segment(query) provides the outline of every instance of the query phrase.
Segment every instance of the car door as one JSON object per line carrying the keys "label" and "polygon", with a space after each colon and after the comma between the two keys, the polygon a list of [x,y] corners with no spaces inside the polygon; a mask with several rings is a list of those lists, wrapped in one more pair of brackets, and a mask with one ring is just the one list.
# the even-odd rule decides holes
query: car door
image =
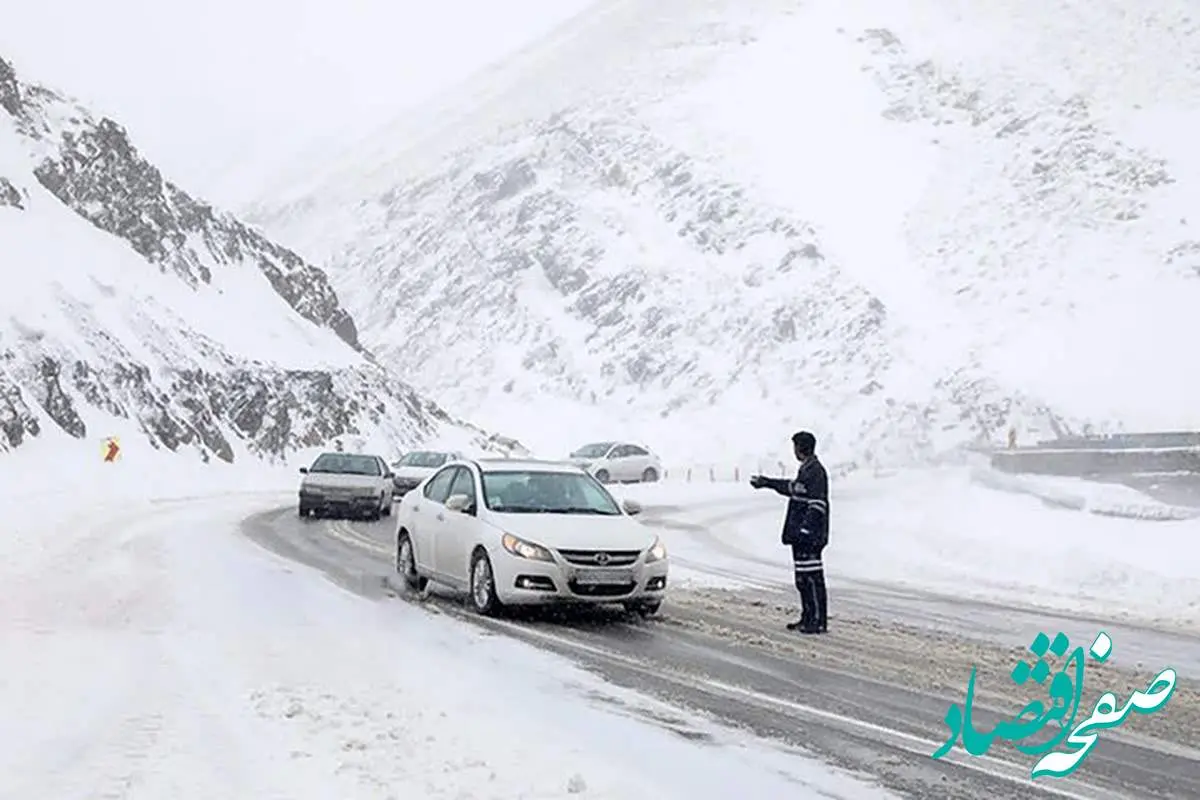
{"label": "car door", "polygon": [[609,473],[611,478],[616,481],[627,481],[632,479],[629,453],[630,449],[628,445],[618,445],[611,450],[609,456],[610,464]]}
{"label": "car door", "polygon": [[443,504],[448,495],[451,483],[455,475],[456,468],[446,468],[434,475],[425,485],[421,495],[413,505],[411,515],[408,521],[416,559],[421,566],[432,571],[436,571],[436,544],[445,527],[445,509]]}
{"label": "car door", "polygon": [[443,531],[435,546],[436,570],[451,579],[465,583],[468,576],[467,554],[476,540],[478,497],[472,472],[468,467],[458,466],[447,496],[465,495],[472,501],[467,512],[458,512],[446,509]]}
{"label": "car door", "polygon": [[652,459],[650,453],[642,447],[634,445],[626,445],[628,453],[627,458],[631,475],[630,480],[640,480],[646,468],[650,467]]}

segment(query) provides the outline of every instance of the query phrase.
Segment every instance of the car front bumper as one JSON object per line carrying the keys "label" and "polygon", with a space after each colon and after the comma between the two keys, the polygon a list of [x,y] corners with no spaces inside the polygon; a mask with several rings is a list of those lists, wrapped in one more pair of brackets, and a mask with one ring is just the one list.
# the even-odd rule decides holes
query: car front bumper
{"label": "car front bumper", "polygon": [[[492,560],[498,598],[506,605],[584,604],[589,605],[620,603],[656,603],[661,601],[665,594],[669,569],[669,558],[646,564],[641,559],[630,567],[590,568],[578,566],[560,559],[553,562],[525,559],[510,555],[506,551]],[[594,579],[604,573],[604,582]]]}
{"label": "car front bumper", "polygon": [[356,494],[312,493],[302,492],[299,496],[300,509],[327,513],[360,514],[372,511],[379,507],[379,496],[374,494]]}

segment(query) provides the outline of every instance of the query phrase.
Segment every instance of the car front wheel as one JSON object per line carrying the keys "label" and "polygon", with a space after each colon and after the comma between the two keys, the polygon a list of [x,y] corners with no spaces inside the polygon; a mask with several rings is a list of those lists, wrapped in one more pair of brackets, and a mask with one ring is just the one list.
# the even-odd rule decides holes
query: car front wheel
{"label": "car front wheel", "polygon": [[476,552],[472,560],[470,575],[470,590],[472,604],[477,613],[487,616],[496,616],[500,612],[502,605],[496,593],[495,578],[490,560],[485,551],[480,550]]}
{"label": "car front wheel", "polygon": [[399,538],[397,546],[396,569],[407,589],[420,592],[426,589],[428,582],[428,578],[419,575],[416,568],[414,551],[410,537],[406,534],[402,534]]}

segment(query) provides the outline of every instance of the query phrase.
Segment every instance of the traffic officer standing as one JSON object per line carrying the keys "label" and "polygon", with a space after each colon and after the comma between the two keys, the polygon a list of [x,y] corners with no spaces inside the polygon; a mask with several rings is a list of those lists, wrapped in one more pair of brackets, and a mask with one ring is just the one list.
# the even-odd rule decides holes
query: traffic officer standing
{"label": "traffic officer standing", "polygon": [[821,553],[828,542],[829,524],[828,475],[815,453],[816,440],[812,432],[802,431],[792,436],[794,452],[800,464],[795,480],[757,475],[751,477],[750,482],[755,489],[770,488],[789,499],[782,535],[782,543],[792,548],[795,583],[800,595],[802,611],[800,620],[788,624],[786,628],[808,634],[824,633],[827,629],[827,598]]}

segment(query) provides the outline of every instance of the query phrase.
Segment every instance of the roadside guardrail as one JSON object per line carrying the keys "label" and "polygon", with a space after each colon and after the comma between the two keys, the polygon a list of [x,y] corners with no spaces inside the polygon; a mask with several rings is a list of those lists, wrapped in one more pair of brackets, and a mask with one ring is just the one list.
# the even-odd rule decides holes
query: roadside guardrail
{"label": "roadside guardrail", "polygon": [[1006,472],[1082,477],[1128,475],[1151,473],[1200,473],[1200,432],[1164,432],[1124,434],[1102,437],[1082,437],[1043,441],[1033,446],[991,450],[988,458],[995,469]]}

